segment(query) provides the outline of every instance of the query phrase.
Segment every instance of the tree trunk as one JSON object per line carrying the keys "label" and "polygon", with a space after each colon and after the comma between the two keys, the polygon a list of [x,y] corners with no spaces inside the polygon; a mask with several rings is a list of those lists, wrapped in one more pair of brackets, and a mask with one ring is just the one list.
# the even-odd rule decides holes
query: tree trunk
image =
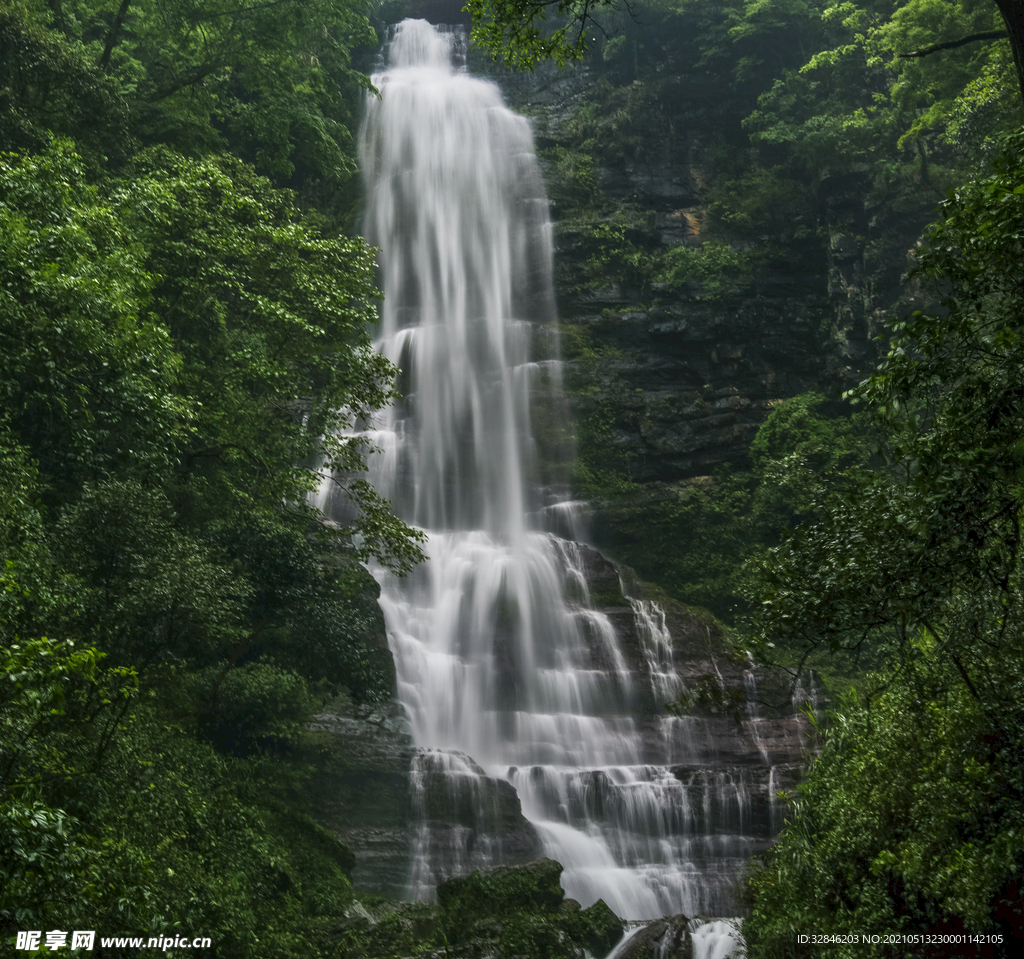
{"label": "tree trunk", "polygon": [[99,65],[105,72],[108,68],[110,58],[115,45],[122,25],[130,5],[131,0],[122,0],[118,11],[107,35],[103,52],[99,61]]}
{"label": "tree trunk", "polygon": [[1011,48],[1020,86],[1022,104],[1024,104],[1024,0],[994,0],[1002,16],[1008,30]]}
{"label": "tree trunk", "polygon": [[68,28],[67,20],[63,9],[62,0],[48,0],[48,4],[54,16],[54,23],[63,34],[70,39],[70,32]]}

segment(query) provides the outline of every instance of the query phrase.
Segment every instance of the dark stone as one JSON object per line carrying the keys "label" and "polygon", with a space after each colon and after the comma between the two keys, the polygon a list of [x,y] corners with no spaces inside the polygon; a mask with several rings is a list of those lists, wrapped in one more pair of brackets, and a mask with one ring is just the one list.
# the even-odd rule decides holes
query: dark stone
{"label": "dark stone", "polygon": [[[523,816],[517,791],[507,780],[487,776],[473,760],[463,754],[428,750],[421,751],[416,761],[413,790],[421,853],[428,859],[433,881],[439,883],[447,879],[497,862],[506,867],[532,863],[543,854],[542,842],[534,826]],[[476,775],[451,775],[445,772],[444,758],[456,754]]]}
{"label": "dark stone", "polygon": [[449,880],[438,888],[438,904],[452,927],[460,929],[470,928],[476,940],[501,939],[507,927],[514,928],[526,921],[533,929],[538,945],[548,935],[559,941],[565,938],[588,949],[594,955],[605,955],[621,938],[624,925],[602,899],[583,911],[575,900],[565,900],[560,881],[563,866],[549,859],[542,859],[519,867],[498,867],[477,871],[466,877]]}
{"label": "dark stone", "polygon": [[681,914],[651,922],[632,937],[619,953],[616,959],[692,959],[693,945],[688,929],[689,919]]}
{"label": "dark stone", "polygon": [[436,903],[404,903],[374,899],[370,904],[353,903],[336,929],[341,954],[358,959],[373,959],[378,956],[416,956],[420,959],[542,959],[583,955],[584,949],[594,956],[604,956],[621,938],[625,924],[601,900],[583,911],[574,900],[565,900],[560,884],[561,865],[546,858],[518,867],[495,867],[445,882],[438,888]]}
{"label": "dark stone", "polygon": [[501,915],[521,910],[537,910],[548,912],[559,909],[564,900],[564,892],[560,884],[560,877],[563,869],[560,863],[544,858],[518,867],[500,866],[474,872],[467,876],[450,879],[437,888],[437,901],[443,909],[463,908],[478,913]]}
{"label": "dark stone", "polygon": [[343,698],[328,711],[317,716],[310,729],[319,734],[319,749],[310,756],[317,770],[307,785],[305,796],[308,813],[346,842],[357,860],[351,876],[356,887],[383,895],[400,896],[406,894],[411,867],[414,816],[409,772],[415,749],[403,708],[395,702],[375,709],[359,709]]}
{"label": "dark stone", "polygon": [[[628,239],[641,249],[703,245],[710,216],[705,202],[726,142],[752,150],[741,124],[754,107],[730,78],[702,57],[684,19],[655,15],[637,49],[659,52],[649,63],[602,62],[597,58],[558,73],[542,67],[530,75],[496,76],[510,102],[525,107],[532,117],[556,223],[555,287],[561,323],[586,326],[595,346],[615,346],[616,356],[599,361],[584,396],[575,397],[577,414],[597,403],[616,412],[618,445],[631,452],[631,479],[644,485],[703,476],[721,464],[745,465],[750,441],[774,402],[813,390],[829,393],[855,384],[876,358],[873,340],[886,316],[910,305],[914,294],[903,282],[909,255],[941,195],[925,185],[895,203],[878,203],[867,165],[821,171],[817,183],[809,184],[806,216],[818,227],[794,236],[792,219],[784,209],[754,237],[717,221],[713,238],[741,250],[755,244],[762,251],[750,281],[726,300],[703,301],[691,290],[671,290],[663,283],[644,290],[619,282],[588,288],[580,286],[589,254],[580,212],[606,217],[616,210],[626,215]],[[575,192],[558,168],[557,149],[578,149],[573,110],[587,100],[602,103],[609,117],[620,107],[629,118],[603,121],[594,189]],[[778,162],[776,154],[758,160],[764,169]],[[791,49],[794,65],[804,56]]]}
{"label": "dark stone", "polygon": [[[721,624],[708,612],[687,607],[659,594],[658,601],[671,637],[672,669],[690,691],[707,682],[720,694],[714,702],[697,705],[666,725],[666,702],[655,695],[650,659],[636,605],[644,600],[646,587],[629,568],[618,566],[592,547],[583,547],[584,568],[591,593],[609,597],[600,609],[614,623],[621,652],[634,675],[635,720],[642,740],[642,761],[654,766],[664,763],[667,734],[672,736],[668,752],[677,759],[670,771],[684,787],[685,803],[673,811],[672,832],[688,838],[692,866],[709,890],[707,912],[720,915],[739,914],[734,890],[748,858],[767,849],[782,827],[784,806],[776,794],[795,788],[803,768],[805,751],[815,746],[814,731],[801,709],[807,702],[820,711],[825,703],[812,701],[810,693],[787,673],[753,666],[747,657],[732,647]],[[587,809],[567,809],[570,820],[606,817],[609,804],[617,802],[617,791],[603,771],[593,770],[586,782]]]}
{"label": "dark stone", "polygon": [[576,915],[578,934],[591,953],[598,957],[608,953],[622,937],[625,923],[600,899],[589,908],[581,911]]}

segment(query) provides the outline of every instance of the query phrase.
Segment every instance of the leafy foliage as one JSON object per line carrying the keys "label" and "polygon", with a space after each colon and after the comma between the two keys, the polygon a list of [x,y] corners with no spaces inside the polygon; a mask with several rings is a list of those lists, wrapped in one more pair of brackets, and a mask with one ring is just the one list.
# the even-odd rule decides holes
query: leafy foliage
{"label": "leafy foliage", "polygon": [[188,0],[156,3],[151,0],[136,0],[123,6],[116,2],[87,3],[67,0],[55,5],[38,0],[27,5],[33,19],[80,45],[80,50],[118,83],[139,116],[135,128],[143,141],[167,143],[186,153],[208,152],[226,148],[257,165],[265,174],[288,178],[299,165],[328,180],[345,179],[356,171],[352,157],[353,89],[368,89],[368,78],[351,68],[351,50],[376,39],[359,5],[331,0],[270,2],[235,0],[213,7]]}
{"label": "leafy foliage", "polygon": [[[867,703],[850,697],[831,715],[824,748],[791,802],[784,837],[751,874],[753,910],[743,927],[751,956],[816,955],[816,950],[794,945],[797,933],[807,929],[844,936],[854,928],[910,936],[921,934],[999,933],[1007,944],[1001,949],[955,941],[944,947],[904,946],[903,954],[946,955],[1009,955],[1010,938],[1019,935],[1024,909],[1014,878],[1024,858],[1020,823],[1021,766],[1019,717],[1011,703],[1020,682],[1019,661],[1014,663],[1000,699],[981,707],[931,653],[932,641],[924,635],[917,640],[918,657],[899,678],[875,677],[889,687]],[[829,954],[855,956],[892,954],[883,944],[840,944],[829,946]]]}
{"label": "leafy foliage", "polygon": [[[877,371],[851,395],[877,415],[890,437],[885,452],[892,466],[886,473],[855,478],[853,488],[833,506],[824,522],[799,529],[790,547],[774,556],[769,583],[761,599],[766,631],[806,643],[829,642],[835,647],[865,642],[902,643],[920,626],[939,636],[947,633],[955,655],[967,611],[1001,607],[1014,596],[1017,558],[1018,464],[1019,321],[1021,316],[1020,225],[1024,192],[1019,185],[1018,160],[1006,160],[998,172],[954,192],[919,259],[919,274],[937,285],[948,313],[942,316],[918,312],[895,324],[887,355]],[[795,593],[788,557],[799,554],[808,569]],[[1011,158],[1019,155],[1020,135],[1006,140]],[[962,634],[972,644],[977,624]],[[828,607],[828,622],[813,610]],[[898,640],[884,639],[892,628],[898,630]]]}
{"label": "leafy foliage", "polygon": [[[237,157],[214,154],[226,144],[280,178],[322,176],[339,185],[352,168],[347,130],[366,79],[350,70],[351,47],[369,36],[365,17],[348,4],[237,4],[215,9],[185,4],[78,4],[3,5],[0,134],[23,155],[0,154],[0,547],[0,934],[27,928],[95,928],[104,934],[150,936],[202,928],[223,956],[291,957],[332,954],[338,944],[330,932],[352,899],[350,851],[300,812],[299,796],[317,739],[305,726],[327,697],[343,689],[358,703],[388,699],[395,683],[372,580],[359,561],[373,555],[400,572],[419,560],[418,536],[398,521],[361,475],[371,449],[339,434],[392,399],[394,370],[370,348],[369,328],[376,320],[372,254],[358,240],[325,236],[323,222]],[[306,500],[329,470],[355,504],[352,529],[328,526]],[[48,131],[80,137],[79,146]]]}
{"label": "leafy foliage", "polygon": [[189,413],[170,389],[178,364],[167,332],[157,324],[138,322],[154,281],[143,264],[142,251],[118,217],[111,203],[86,182],[82,165],[67,143],[60,143],[41,157],[21,160],[0,158],[0,220],[3,226],[0,304],[4,347],[0,356],[7,414],[30,448],[42,455],[45,474],[64,473],[73,484],[125,464],[142,471],[168,464],[181,433],[179,424]]}
{"label": "leafy foliage", "polygon": [[[846,170],[858,164],[869,164],[880,186],[892,189],[916,160],[925,184],[933,174],[928,157],[943,143],[958,142],[955,131],[965,103],[975,98],[979,77],[987,77],[991,96],[1002,97],[1013,89],[1015,79],[1005,44],[969,43],[936,56],[907,58],[905,54],[930,44],[954,40],[998,27],[1000,14],[988,0],[953,4],[920,0],[908,0],[894,8],[848,2],[806,8],[806,25],[816,51],[800,68],[787,68],[760,97],[758,107],[745,122],[756,141],[785,147],[791,163],[813,178]],[[1007,103],[1008,110],[1001,115],[988,111],[984,123],[973,131],[979,139],[999,133],[1019,116],[1020,104]],[[943,131],[938,140],[930,132]]]}
{"label": "leafy foliage", "polygon": [[[597,38],[591,35],[594,10],[612,5],[616,0],[488,0],[469,0],[464,8],[471,14],[473,25],[472,40],[510,67],[530,69],[543,60],[552,60],[562,66],[570,60],[580,58]],[[553,11],[557,26],[549,30],[547,21],[548,11]]]}
{"label": "leafy foliage", "polygon": [[[643,496],[640,485],[630,480],[629,454],[614,447],[618,429],[611,409],[581,396],[578,482],[585,483],[591,496],[605,500],[604,510],[613,511],[618,555],[644,578],[661,584],[677,600],[706,607],[730,625],[749,609],[746,587],[766,550],[781,543],[787,533],[816,512],[819,476],[867,462],[870,446],[863,417],[849,417],[849,410],[837,409],[820,394],[805,394],[776,405],[760,428],[751,449],[750,469],[720,469],[712,476],[677,485],[656,496]],[[583,353],[579,375],[585,383],[590,379]],[[602,353],[590,346],[592,364]]]}
{"label": "leafy foliage", "polygon": [[63,36],[30,25],[6,3],[0,10],[0,141],[7,150],[40,150],[54,133],[74,138],[81,152],[95,164],[104,156],[123,162],[133,143],[131,105],[116,80],[104,74],[81,46],[70,42]]}
{"label": "leafy foliage", "polygon": [[1024,141],[1020,132],[1003,140],[1005,153],[993,173],[952,192],[918,259],[918,275],[937,288],[945,313],[913,315],[895,323],[884,362],[853,394],[886,429],[887,469],[850,477],[822,497],[820,512],[771,555],[763,583],[755,593],[757,636],[794,648],[877,649],[887,661],[871,703],[850,702],[833,718],[833,733],[793,808],[789,827],[752,882],[754,912],[746,927],[753,955],[789,954],[792,923],[823,930],[858,927],[888,930],[1019,934],[1024,918],[1016,877],[1022,863],[1018,815],[1022,761],[1018,701],[1022,657],[1020,553],[1021,318],[1024,314],[1021,225],[1024,221]]}
{"label": "leafy foliage", "polygon": [[659,279],[670,288],[685,287],[693,291],[697,298],[707,300],[718,300],[741,291],[745,281],[749,280],[751,269],[750,256],[723,243],[709,242],[699,247],[678,246],[670,250],[663,258]]}

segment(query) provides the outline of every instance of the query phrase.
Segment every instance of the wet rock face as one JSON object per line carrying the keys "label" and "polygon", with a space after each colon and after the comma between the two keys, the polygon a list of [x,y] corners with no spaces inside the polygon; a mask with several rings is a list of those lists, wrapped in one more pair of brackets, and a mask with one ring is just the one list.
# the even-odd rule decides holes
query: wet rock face
{"label": "wet rock face", "polygon": [[[413,878],[421,893],[448,876],[459,876],[494,863],[522,864],[543,854],[538,830],[521,814],[520,795],[528,796],[533,808],[557,810],[556,821],[579,830],[600,830],[632,866],[634,857],[653,856],[652,867],[657,870],[659,842],[678,847],[677,860],[687,865],[663,880],[684,896],[702,912],[713,915],[736,915],[736,886],[748,858],[766,849],[781,828],[783,809],[776,793],[796,787],[811,729],[798,708],[813,697],[813,690],[793,686],[789,676],[754,667],[729,646],[717,620],[669,600],[644,599],[644,584],[592,547],[578,546],[580,561],[595,611],[614,625],[621,661],[613,662],[599,631],[585,632],[590,669],[608,672],[628,668],[632,722],[639,744],[635,767],[579,769],[567,779],[543,767],[509,768],[506,779],[490,776],[470,757],[456,752],[422,751],[414,758],[412,780],[417,834],[415,870],[429,869],[430,874]],[[704,690],[683,714],[671,718],[666,707],[682,693]],[[671,945],[677,951],[687,948],[684,935]],[[676,933],[666,927],[667,943]]]}
{"label": "wet rock face", "polygon": [[413,807],[410,770],[415,748],[402,707],[395,702],[375,709],[359,709],[343,701],[316,718],[310,729],[321,734],[316,773],[306,787],[309,812],[347,844],[357,859],[351,876],[355,887],[382,895],[403,896],[407,892],[411,866]]}
{"label": "wet rock face", "polygon": [[471,758],[460,753],[421,749],[412,764],[413,805],[417,831],[417,869],[423,869],[429,861],[430,876],[414,876],[414,882],[429,886],[439,878],[462,876],[497,862],[507,866],[518,866],[538,860],[544,850],[535,827],[523,816],[519,797],[514,787],[506,780],[488,776]]}
{"label": "wet rock face", "polygon": [[507,780],[488,777],[468,756],[415,749],[403,708],[398,703],[363,711],[342,703],[317,717],[309,730],[323,734],[318,773],[311,780],[307,800],[310,813],[339,836],[354,853],[356,865],[352,872],[353,885],[364,891],[403,898],[410,896],[418,831],[421,855],[427,849],[440,877],[460,876],[496,861],[512,867],[532,862],[542,856],[542,846],[534,826],[523,816],[517,792]]}
{"label": "wet rock face", "polygon": [[[592,547],[582,547],[588,583],[602,613],[615,625],[620,650],[634,676],[637,723],[643,738],[644,761],[663,770],[683,787],[672,793],[670,833],[687,837],[690,858],[708,890],[702,912],[719,915],[737,915],[735,888],[747,858],[766,849],[782,827],[783,807],[777,793],[794,788],[801,777],[806,751],[815,747],[811,727],[800,711],[805,702],[818,712],[824,707],[811,675],[796,684],[787,673],[756,667],[729,645],[719,623],[710,615],[663,598],[656,602],[644,598],[644,584]],[[577,814],[612,818],[621,796],[615,784],[598,776],[583,785],[589,806]],[[674,719],[667,718],[667,705],[681,695],[689,695],[689,705]]]}
{"label": "wet rock face", "polygon": [[[322,735],[316,761],[318,769],[307,787],[307,806],[311,815],[341,838],[354,853],[356,864],[351,877],[358,890],[405,899],[411,895],[418,830],[420,845],[427,845],[440,877],[462,876],[496,860],[512,867],[536,861],[542,854],[542,846],[534,826],[523,816],[517,792],[508,781],[487,776],[469,756],[416,749],[403,708],[397,701],[375,709],[360,709],[342,700],[307,728]],[[453,765],[466,774],[451,776]]]}
{"label": "wet rock face", "polygon": [[[643,145],[603,159],[591,194],[562,196],[558,151],[572,148],[573,110],[608,80],[599,70],[578,69],[568,76],[539,72],[531,78],[503,81],[516,101],[534,116],[542,158],[548,148],[547,176],[556,220],[555,283],[560,323],[585,328],[589,342],[604,355],[594,376],[575,398],[577,415],[584,417],[597,405],[615,412],[615,451],[630,458],[629,476],[634,482],[675,481],[705,474],[723,463],[741,464],[771,401],[819,388],[852,363],[847,341],[868,342],[864,330],[831,336],[827,320],[833,312],[828,249],[817,236],[794,238],[790,225],[780,222],[769,236],[713,238],[739,250],[769,244],[771,251],[727,298],[709,299],[698,292],[599,276],[588,283],[588,258],[593,258],[593,241],[580,221],[581,203],[599,220],[628,209],[631,223],[623,235],[639,249],[700,248],[705,241],[707,182],[713,178],[722,131],[737,128],[752,105],[729,100],[729,79],[706,73],[697,50],[691,61],[679,53],[662,79],[635,84],[628,96],[643,99],[630,111],[628,143]],[[862,323],[863,317],[846,310],[842,322]],[[568,381],[574,377],[571,355]]]}
{"label": "wet rock face", "polygon": [[[580,769],[556,802],[563,822],[578,829],[601,823],[617,841],[645,856],[663,840],[685,846],[687,869],[671,880],[699,890],[700,912],[736,915],[735,886],[748,857],[765,849],[782,826],[782,810],[775,793],[796,785],[810,729],[796,707],[812,697],[813,690],[792,687],[788,677],[753,668],[730,648],[716,620],[672,602],[644,599],[644,585],[593,547],[579,547],[586,584],[597,611],[615,625],[621,657],[628,669],[640,765],[630,770]],[[529,786],[535,802],[560,782],[545,783],[542,769],[508,771],[508,779],[487,774],[471,757],[460,753],[415,749],[401,706],[360,710],[341,702],[317,718],[311,729],[322,734],[319,770],[308,790],[309,810],[351,847],[357,860],[352,879],[359,889],[405,898],[417,884],[416,869],[429,862],[432,876],[418,878],[425,888],[497,862],[506,867],[532,863],[544,853],[537,829],[524,816],[515,783]],[[671,718],[665,706],[683,691],[701,689],[703,683],[720,693],[696,698],[686,714]],[[591,668],[612,671],[607,648],[594,634]],[[667,926],[652,942],[670,942],[674,927]],[[635,804],[638,790],[650,793],[651,805]],[[545,886],[544,875],[530,873],[530,884]],[[683,937],[671,944],[677,950],[687,948]]]}
{"label": "wet rock face", "polygon": [[414,955],[424,959],[580,959],[585,956],[605,957],[622,937],[624,924],[602,900],[583,910],[577,901],[566,899],[560,883],[562,865],[547,858],[514,867],[501,866],[475,872],[440,884],[435,902],[410,904],[377,900],[367,905],[356,902],[346,910],[346,918],[337,931],[340,953],[353,959],[375,959],[382,956],[397,957]]}
{"label": "wet rock face", "polygon": [[772,400],[796,395],[819,385],[828,363],[821,350],[819,329],[826,306],[823,296],[811,293],[801,301],[790,299],[786,304],[752,301],[719,305],[667,303],[645,312],[629,311],[571,317],[570,322],[585,323],[593,342],[615,349],[617,356],[605,362],[597,391],[576,397],[576,414],[584,417],[601,405],[616,417],[613,444],[616,453],[627,460],[630,479],[638,483],[668,482],[708,473],[723,463],[742,463]]}

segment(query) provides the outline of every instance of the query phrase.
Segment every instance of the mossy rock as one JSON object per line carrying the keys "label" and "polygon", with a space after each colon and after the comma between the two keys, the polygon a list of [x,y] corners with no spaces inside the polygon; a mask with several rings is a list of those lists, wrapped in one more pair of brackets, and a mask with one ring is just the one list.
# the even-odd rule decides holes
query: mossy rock
{"label": "mossy rock", "polygon": [[354,959],[388,959],[411,956],[462,959],[582,959],[586,955],[606,955],[622,937],[624,924],[602,900],[584,910],[576,900],[566,900],[560,882],[562,865],[548,858],[519,867],[497,867],[450,880],[438,887],[436,904],[387,903],[382,899],[367,900],[367,908],[354,907],[349,910],[350,920],[338,928],[343,954]]}
{"label": "mossy rock", "polygon": [[450,880],[438,887],[438,902],[446,917],[451,942],[494,942],[498,948],[498,955],[546,958],[559,956],[579,956],[583,948],[595,955],[606,954],[622,936],[623,923],[602,900],[583,910],[575,900],[566,900],[560,881],[562,866],[551,859],[542,859],[521,867],[501,867],[475,872],[469,876]]}
{"label": "mossy rock", "polygon": [[506,915],[523,910],[543,912],[553,912],[560,907],[565,897],[560,881],[563,866],[551,859],[542,859],[520,867],[500,867],[474,872],[468,876],[450,879],[437,889],[438,904],[447,912],[485,916]]}
{"label": "mossy rock", "polygon": [[591,953],[596,956],[606,955],[621,940],[625,927],[623,922],[603,900],[599,900],[591,906],[572,915],[566,924],[567,932],[574,941],[582,942]]}
{"label": "mossy rock", "polygon": [[694,950],[692,938],[688,930],[689,919],[682,914],[653,921],[635,935],[622,950],[622,959],[692,959]]}

